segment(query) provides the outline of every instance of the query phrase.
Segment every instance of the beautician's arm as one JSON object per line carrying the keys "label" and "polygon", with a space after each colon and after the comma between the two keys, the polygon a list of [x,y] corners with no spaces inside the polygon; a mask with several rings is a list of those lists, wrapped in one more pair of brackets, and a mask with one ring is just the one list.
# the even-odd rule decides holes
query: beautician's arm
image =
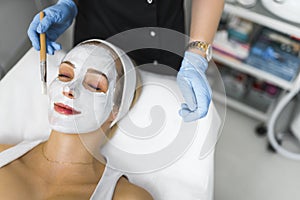
{"label": "beautician's arm", "polygon": [[[184,58],[179,72],[177,76],[177,82],[185,101],[181,106],[178,114],[187,122],[194,121],[206,116],[211,100],[211,89],[205,74],[208,64],[206,57],[205,52],[197,49],[190,49],[185,52]],[[205,42],[206,43],[211,44],[218,26],[224,5],[224,0],[192,0],[191,26],[190,27],[190,42],[195,41]]]}
{"label": "beautician's arm", "polygon": [[[218,26],[221,15],[223,10],[224,4],[224,0],[192,0],[192,9],[191,20],[190,33],[190,37],[192,41],[203,41],[211,44]],[[205,55],[202,52],[203,56]]]}

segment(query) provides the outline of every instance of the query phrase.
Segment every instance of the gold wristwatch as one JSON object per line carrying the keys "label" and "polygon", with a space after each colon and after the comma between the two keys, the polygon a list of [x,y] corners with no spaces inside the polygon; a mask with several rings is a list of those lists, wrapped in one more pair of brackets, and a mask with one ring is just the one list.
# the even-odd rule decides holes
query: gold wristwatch
{"label": "gold wristwatch", "polygon": [[205,42],[201,41],[193,41],[188,44],[187,49],[197,49],[205,53],[206,60],[209,62],[212,58],[212,46],[209,44]]}

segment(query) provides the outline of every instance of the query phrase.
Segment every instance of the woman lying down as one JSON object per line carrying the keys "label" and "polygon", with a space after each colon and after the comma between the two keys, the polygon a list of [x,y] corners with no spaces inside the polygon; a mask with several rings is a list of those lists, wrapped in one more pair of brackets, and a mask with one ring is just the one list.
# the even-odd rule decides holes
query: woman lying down
{"label": "woman lying down", "polygon": [[102,157],[99,150],[111,128],[119,118],[127,112],[129,106],[121,111],[124,101],[132,100],[134,89],[129,96],[124,97],[127,84],[135,84],[135,80],[123,80],[124,63],[110,44],[96,40],[88,40],[76,46],[66,55],[60,65],[58,76],[51,84],[49,88],[50,105],[49,110],[49,121],[52,131],[47,141],[39,141],[23,142],[14,146],[0,144],[0,198],[12,200],[32,200],[37,199],[60,200],[79,199],[120,200],[135,199],[148,200],[152,199],[151,195],[143,189],[129,182],[121,172],[109,167],[109,161]]}

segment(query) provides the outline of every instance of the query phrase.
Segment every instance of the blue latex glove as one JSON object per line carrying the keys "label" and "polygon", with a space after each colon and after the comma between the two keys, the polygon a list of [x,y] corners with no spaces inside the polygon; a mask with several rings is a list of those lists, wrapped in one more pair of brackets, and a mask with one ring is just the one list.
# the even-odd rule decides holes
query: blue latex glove
{"label": "blue latex glove", "polygon": [[53,55],[55,50],[61,50],[61,45],[55,42],[58,37],[72,24],[73,20],[77,14],[78,10],[76,4],[71,0],[60,0],[54,5],[49,7],[44,10],[45,16],[40,23],[39,13],[34,17],[29,27],[27,32],[30,39],[32,43],[32,45],[36,50],[40,50],[39,35],[41,33],[46,33],[46,37],[47,39],[46,43],[47,47],[47,53]]}
{"label": "blue latex glove", "polygon": [[211,89],[208,82],[206,77],[205,72],[208,66],[207,60],[200,55],[190,52],[185,52],[185,53],[180,70],[177,75],[177,83],[179,87],[186,102],[181,105],[181,109],[179,111],[179,115],[184,118],[182,119],[186,122],[194,121],[203,117],[207,114],[209,106],[211,99]]}

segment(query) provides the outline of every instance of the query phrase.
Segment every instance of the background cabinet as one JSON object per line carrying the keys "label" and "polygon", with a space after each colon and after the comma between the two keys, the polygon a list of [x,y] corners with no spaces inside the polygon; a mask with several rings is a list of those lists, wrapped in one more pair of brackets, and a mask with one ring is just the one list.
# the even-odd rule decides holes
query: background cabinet
{"label": "background cabinet", "polygon": [[[267,110],[263,110],[258,108],[259,106],[250,105],[243,100],[238,100],[234,98],[227,96],[227,105],[255,118],[259,119],[263,122],[267,122],[274,108],[281,98],[282,98],[291,90],[295,87],[295,84],[299,84],[300,78],[299,70],[296,72],[295,77],[291,80],[287,80],[273,74],[250,65],[240,60],[219,52],[215,50],[213,57],[214,61],[226,66],[237,71],[242,72],[257,79],[257,80],[261,80],[271,84],[282,90],[275,100],[272,101],[271,100]],[[252,22],[262,27],[266,27],[268,28],[299,39],[300,37],[300,25],[283,20],[266,10],[263,6],[259,0],[254,7],[250,8],[245,8],[236,3],[225,3],[224,13],[236,16]],[[222,95],[219,94],[218,91],[213,91],[213,98],[217,101],[222,99]],[[260,102],[262,103],[267,100],[262,97]]]}

